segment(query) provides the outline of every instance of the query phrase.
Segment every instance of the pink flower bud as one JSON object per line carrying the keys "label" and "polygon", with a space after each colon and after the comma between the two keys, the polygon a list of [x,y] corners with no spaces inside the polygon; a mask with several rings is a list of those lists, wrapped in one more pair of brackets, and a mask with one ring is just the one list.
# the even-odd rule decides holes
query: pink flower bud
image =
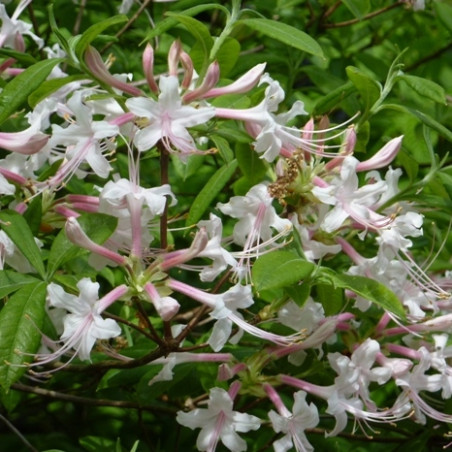
{"label": "pink flower bud", "polygon": [[143,69],[148,85],[153,93],[158,93],[159,90],[153,74],[154,58],[154,52],[152,46],[148,43],[143,53],[142,59]]}
{"label": "pink flower bud", "polygon": [[358,163],[356,167],[356,171],[364,171],[373,170],[377,169],[382,168],[390,164],[394,159],[399,151],[401,147],[403,136],[399,136],[391,140],[373,156],[369,159],[363,162]]}
{"label": "pink flower bud", "polygon": [[168,61],[169,75],[172,75],[177,76],[178,62],[179,64],[181,49],[181,44],[179,40],[175,40],[177,41],[174,41],[170,48],[168,55]]}
{"label": "pink flower bud", "polygon": [[101,56],[98,51],[91,46],[89,46],[85,53],[85,62],[91,72],[96,78],[105,83],[111,86],[134,96],[140,96],[144,93],[139,89],[127,83],[122,82],[113,76],[108,70],[103,61]]}
{"label": "pink flower bud", "polygon": [[107,258],[120,265],[125,265],[126,261],[125,257],[122,256],[115,252],[93,242],[86,234],[82,229],[76,218],[72,217],[67,219],[65,226],[65,231],[68,238],[72,243],[88,250],[92,252]]}
{"label": "pink flower bud", "polygon": [[206,92],[201,98],[209,98],[227,94],[236,94],[248,92],[250,90],[257,84],[262,74],[265,69],[265,63],[261,64],[258,64],[234,82],[230,84],[223,87],[214,88]]}
{"label": "pink flower bud", "polygon": [[148,282],[144,287],[144,288],[148,295],[156,310],[160,316],[164,321],[169,321],[178,311],[180,307],[179,303],[173,298],[168,296],[166,297],[161,297],[156,288],[152,283]]}
{"label": "pink flower bud", "polygon": [[193,62],[191,58],[187,53],[182,50],[180,54],[180,61],[185,71],[184,77],[182,81],[181,86],[183,89],[187,89],[190,85],[192,81],[193,77],[194,67]]}
{"label": "pink flower bud", "polygon": [[0,148],[25,155],[31,155],[40,151],[46,144],[50,136],[37,131],[35,126],[32,126],[27,129],[19,132],[15,132],[11,133],[5,132],[0,133]]}
{"label": "pink flower bud", "polygon": [[210,90],[216,85],[218,81],[220,76],[220,72],[218,63],[216,61],[209,65],[206,75],[202,83],[199,87],[183,96],[183,103],[189,103],[198,98],[202,98],[204,94]]}

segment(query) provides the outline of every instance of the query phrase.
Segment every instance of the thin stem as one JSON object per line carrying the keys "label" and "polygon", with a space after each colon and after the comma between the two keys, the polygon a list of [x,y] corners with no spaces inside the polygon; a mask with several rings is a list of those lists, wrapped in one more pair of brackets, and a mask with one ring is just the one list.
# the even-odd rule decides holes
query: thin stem
{"label": "thin stem", "polygon": [[141,334],[155,342],[155,337],[151,334],[147,332],[139,326],[121,317],[107,312],[103,312],[103,316],[114,320],[119,323],[121,323],[137,331]]}
{"label": "thin stem", "polygon": [[[21,441],[30,451],[35,452],[39,452],[38,449],[34,448],[15,426],[7,419],[2,415],[0,413],[0,420],[2,420],[12,432],[18,436]],[[14,385],[10,386],[14,388]]]}
{"label": "thin stem", "polygon": [[[115,37],[118,38],[127,31],[138,18],[146,8],[153,0],[145,0],[136,12],[129,20],[124,26],[123,28],[116,33]],[[105,52],[107,50],[112,46],[114,42],[112,41],[106,45],[102,48],[101,53]]]}
{"label": "thin stem", "polygon": [[78,34],[79,32],[83,16],[84,11],[86,6],[87,0],[81,0],[79,9],[74,25],[73,30],[73,34],[74,36]]}
{"label": "thin stem", "polygon": [[[155,407],[148,405],[142,405],[138,403],[128,401],[101,399],[96,399],[72,395],[51,390],[47,390],[40,387],[35,387],[26,385],[19,383],[15,383],[10,387],[15,390],[34,394],[53,399],[66,401],[91,406],[105,406],[135,409],[149,411],[163,411],[172,414],[176,413],[176,409],[159,407]],[[35,452],[39,451],[31,446],[31,450]],[[0,418],[2,418],[6,421],[0,414]]]}
{"label": "thin stem", "polygon": [[155,342],[161,346],[165,345],[164,344],[163,342],[160,338],[157,332],[154,328],[148,317],[148,316],[140,300],[136,297],[135,296],[134,301],[140,315],[140,319],[143,321],[150,332],[150,335],[154,341]]}
{"label": "thin stem", "polygon": [[350,26],[363,21],[368,20],[379,15],[384,13],[392,9],[404,5],[400,2],[397,2],[381,9],[370,13],[365,16],[361,18],[357,18],[342,22],[335,23],[331,24],[323,24],[323,27],[329,29],[338,28]]}
{"label": "thin stem", "polygon": [[[39,37],[42,38],[42,37],[39,31],[39,25],[36,18],[32,4],[31,3],[27,6],[27,10],[29,15],[30,20],[32,23],[34,33]],[[43,59],[45,59],[46,55],[42,48],[40,50],[40,54]]]}

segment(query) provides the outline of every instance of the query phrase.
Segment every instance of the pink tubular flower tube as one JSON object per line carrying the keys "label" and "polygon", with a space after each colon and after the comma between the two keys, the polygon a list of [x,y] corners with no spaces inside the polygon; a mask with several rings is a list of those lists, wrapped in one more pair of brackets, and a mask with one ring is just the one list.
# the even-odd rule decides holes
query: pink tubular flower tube
{"label": "pink tubular flower tube", "polygon": [[37,131],[35,126],[30,126],[29,128],[23,131],[10,133],[6,132],[0,132],[0,148],[25,155],[30,155],[39,152],[46,144],[50,136]]}
{"label": "pink tubular flower tube", "polygon": [[108,70],[104,63],[100,54],[91,46],[89,46],[85,53],[85,62],[87,66],[94,76],[106,84],[125,92],[134,96],[138,96],[143,95],[143,92],[139,89],[127,83],[122,82],[113,76]]}
{"label": "pink tubular flower tube", "polygon": [[379,169],[385,167],[391,163],[394,159],[398,153],[401,147],[403,136],[399,136],[391,140],[377,152],[374,156],[367,160],[363,162],[359,162],[356,167],[356,172],[365,171]]}
{"label": "pink tubular flower tube", "polygon": [[111,250],[95,243],[90,239],[82,229],[75,217],[69,217],[66,222],[65,228],[66,234],[70,241],[77,245],[90,251],[94,253],[102,256],[107,258],[120,265],[125,265],[126,261],[126,258]]}

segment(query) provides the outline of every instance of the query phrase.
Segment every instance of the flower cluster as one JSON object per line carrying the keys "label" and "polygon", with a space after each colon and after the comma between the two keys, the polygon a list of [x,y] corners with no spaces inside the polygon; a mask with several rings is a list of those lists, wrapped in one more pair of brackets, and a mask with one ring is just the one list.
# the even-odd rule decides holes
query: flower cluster
{"label": "flower cluster", "polygon": [[[239,434],[271,427],[276,435],[272,443],[275,451],[312,451],[308,431],[321,425],[329,437],[347,430],[350,418],[364,430],[372,423],[395,423],[408,418],[424,424],[430,418],[448,425],[452,416],[440,409],[452,393],[449,334],[452,324],[448,274],[428,274],[417,261],[414,242],[423,235],[423,217],[416,205],[399,198],[402,169],[392,165],[403,145],[403,136],[392,138],[369,158],[358,159],[356,116],[339,125],[328,125],[328,119],[309,118],[302,101],[297,100],[285,111],[285,89],[258,64],[234,81],[222,81],[219,62],[213,60],[200,75],[179,39],[169,45],[166,70],[156,76],[156,50],[148,43],[142,55],[142,81],[134,82],[128,75],[115,73],[97,49],[87,44],[78,62],[57,47],[44,49],[50,55],[58,54],[81,70],[83,77],[68,77],[62,64],[48,76],[62,81],[21,118],[24,130],[0,133],[0,191],[4,210],[26,238],[24,242],[0,216],[0,267],[6,278],[42,277],[38,263],[45,257],[46,300],[42,304],[52,325],[34,324],[29,328],[42,330],[42,350],[22,350],[22,356],[35,355],[29,371],[35,377],[70,371],[78,360],[94,366],[117,368],[164,365],[149,378],[149,385],[172,381],[180,364],[213,364],[219,368],[204,397],[189,393],[185,406],[179,399],[176,420],[182,426],[201,430],[196,442],[197,450],[214,452],[220,442],[233,452],[246,451],[248,443]],[[219,145],[232,127],[244,140],[247,156],[263,169],[254,177],[223,191],[239,163]],[[10,19],[0,4],[0,47],[25,51],[24,34],[41,47],[44,43],[18,17],[30,1],[22,1]],[[210,177],[191,205],[177,180],[199,161],[199,178]],[[272,406],[265,418],[262,408],[248,414],[245,402],[253,399]],[[39,224],[31,228],[23,221],[39,203]],[[28,71],[11,70],[15,60],[1,67],[7,77]],[[235,108],[236,95],[247,97],[247,108]],[[143,342],[151,354],[137,356]],[[334,425],[321,423],[324,417],[336,420]],[[122,10],[127,12],[133,2],[123,2]],[[292,412],[286,405],[288,394],[293,401]]]}

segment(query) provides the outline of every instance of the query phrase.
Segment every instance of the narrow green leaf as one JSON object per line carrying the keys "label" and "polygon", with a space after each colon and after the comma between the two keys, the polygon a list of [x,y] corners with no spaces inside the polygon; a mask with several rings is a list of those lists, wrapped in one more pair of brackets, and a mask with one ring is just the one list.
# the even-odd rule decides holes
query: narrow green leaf
{"label": "narrow green leaf", "polygon": [[358,91],[363,101],[366,112],[375,104],[380,97],[381,93],[381,89],[377,81],[374,80],[369,76],[357,68],[352,66],[347,66],[346,71],[347,75]]}
{"label": "narrow green leaf", "polygon": [[269,19],[259,18],[255,18],[251,19],[243,19],[236,22],[236,24],[243,24],[263,34],[290,46],[313,55],[323,57],[323,52],[317,41],[307,34],[300,30],[284,23]]}
{"label": "narrow green leaf", "polygon": [[210,138],[215,144],[215,145],[224,161],[228,163],[232,161],[234,158],[234,154],[229,144],[228,140],[218,135],[211,135]]}
{"label": "narrow green leaf", "polygon": [[36,278],[27,274],[18,273],[12,270],[0,270],[0,299],[19,289],[27,285],[38,282],[40,281]]}
{"label": "narrow green leaf", "polygon": [[29,95],[28,99],[28,103],[33,109],[37,104],[62,87],[74,81],[82,80],[88,78],[84,75],[73,75],[66,77],[53,79],[44,81],[36,90]]}
{"label": "narrow green leaf", "polygon": [[431,117],[417,110],[407,107],[403,105],[395,104],[385,104],[380,108],[382,109],[386,108],[407,113],[409,113],[420,120],[426,125],[436,131],[442,136],[450,142],[452,142],[452,132],[440,123]]}
{"label": "narrow green leaf", "polygon": [[352,82],[348,80],[348,82],[330,92],[316,102],[314,109],[314,114],[317,115],[328,113],[334,108],[338,106],[342,101],[355,92],[355,88]]}
{"label": "narrow green leaf", "polygon": [[128,17],[125,15],[116,15],[100,22],[96,23],[90,27],[83,33],[81,37],[77,42],[75,46],[75,53],[80,60],[82,60],[84,52],[94,39],[105,30],[111,26],[126,22],[128,21]]}
{"label": "narrow green leaf", "polygon": [[0,384],[6,391],[26,372],[26,367],[22,367],[23,364],[31,360],[30,354],[36,353],[39,346],[41,337],[40,328],[42,328],[45,312],[46,285],[43,281],[36,284],[30,284],[22,288],[12,296],[0,312]]}
{"label": "narrow green leaf", "polygon": [[[88,213],[80,215],[77,220],[84,231],[92,241],[98,244],[102,244],[114,231],[117,225],[117,218],[109,215],[98,213]],[[48,260],[48,275],[50,279],[55,271],[68,261],[87,253],[88,251],[73,244],[67,237],[63,228],[59,233],[52,244]]]}
{"label": "narrow green leaf", "polygon": [[258,292],[268,290],[272,290],[291,286],[309,277],[315,268],[314,264],[298,257],[290,251],[273,251],[262,256],[257,259],[252,268],[252,278],[254,286]]}
{"label": "narrow green leaf", "polygon": [[42,197],[34,197],[28,205],[28,209],[24,212],[23,216],[25,220],[29,226],[32,233],[35,237],[39,232],[40,228],[42,219]]}
{"label": "narrow green leaf", "polygon": [[219,169],[209,180],[194,200],[187,217],[186,223],[187,227],[196,224],[200,219],[213,200],[224,187],[236,170],[238,165],[236,160],[233,160]]}
{"label": "narrow green leaf", "polygon": [[446,105],[446,96],[444,88],[436,83],[430,80],[421,77],[403,74],[403,75],[398,76],[398,79],[403,81],[407,83],[409,87],[413,89],[417,93],[421,96],[434,101],[441,104]]}
{"label": "narrow green leaf", "polygon": [[34,64],[18,75],[6,85],[0,95],[0,124],[10,117],[14,113],[18,111],[26,101],[29,95],[38,88],[47,77],[55,66],[64,59],[47,59]]}
{"label": "narrow green leaf", "polygon": [[337,273],[328,268],[320,267],[316,275],[316,282],[323,284],[332,286],[335,288],[347,289],[378,305],[384,309],[396,315],[400,318],[405,318],[405,311],[401,302],[395,294],[383,284],[373,279],[361,276],[357,276]]}
{"label": "narrow green leaf", "polygon": [[342,0],[342,2],[352,13],[356,18],[362,19],[365,15],[369,13],[370,9],[370,1],[368,0]]}
{"label": "narrow green leaf", "polygon": [[13,58],[19,62],[25,65],[31,65],[36,63],[37,62],[35,58],[29,54],[23,52],[19,52],[14,50],[5,48],[1,48],[0,51],[0,56],[4,56],[9,58]]}
{"label": "narrow green leaf", "polygon": [[66,53],[67,55],[71,55],[71,49],[67,40],[63,33],[61,32],[56,23],[55,17],[53,9],[54,5],[52,3],[48,5],[48,12],[49,24],[52,31],[56,37],[61,47]]}
{"label": "narrow green leaf", "polygon": [[1,212],[0,213],[0,226],[24,256],[37,271],[43,279],[45,276],[45,270],[40,250],[35,241],[31,230],[23,216],[12,210],[6,210]]}

